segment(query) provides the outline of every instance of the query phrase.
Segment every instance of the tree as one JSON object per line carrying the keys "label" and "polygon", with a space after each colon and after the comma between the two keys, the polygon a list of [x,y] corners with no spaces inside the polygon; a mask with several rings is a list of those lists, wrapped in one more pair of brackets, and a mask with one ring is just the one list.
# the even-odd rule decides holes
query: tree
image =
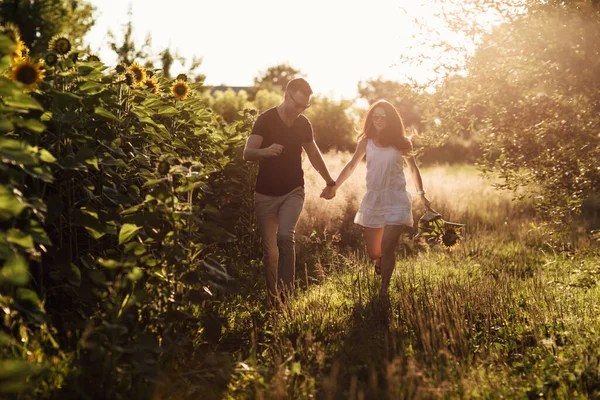
{"label": "tree", "polygon": [[239,114],[239,112],[251,107],[248,99],[248,95],[246,91],[242,90],[237,93],[232,89],[230,88],[224,91],[218,90],[214,92],[209,100],[210,107],[218,114],[223,117],[224,120],[229,123],[243,118]]}
{"label": "tree", "polygon": [[76,46],[82,46],[82,39],[94,23],[93,13],[96,9],[91,4],[83,0],[36,0],[32,1],[10,0],[2,0],[0,4],[0,23],[12,22],[19,27],[21,38],[30,49],[30,54],[35,57],[40,57],[44,55],[52,38],[60,34],[68,38]]}
{"label": "tree", "polygon": [[254,93],[261,89],[274,90],[284,92],[287,84],[290,80],[299,77],[300,71],[286,64],[280,64],[269,68],[254,79]]}
{"label": "tree", "polygon": [[484,148],[483,169],[500,175],[502,182],[499,187],[513,189],[527,187],[527,195],[533,198],[539,210],[554,221],[563,223],[580,212],[584,201],[600,192],[600,171],[597,165],[600,158],[600,89],[600,12],[591,5],[583,7],[579,4],[571,6],[537,7],[530,12],[498,27],[482,38],[481,44],[466,66],[467,73],[464,79],[449,80],[436,94],[439,115],[446,130],[465,129],[465,123],[456,125],[456,121],[468,122],[468,128],[480,137]]}
{"label": "tree", "polygon": [[422,131],[421,113],[418,108],[419,94],[409,85],[394,81],[379,79],[358,82],[358,92],[360,97],[366,100],[371,104],[380,99],[385,99],[394,105],[401,115],[406,127],[414,127]]}
{"label": "tree", "polygon": [[133,33],[132,10],[130,5],[128,12],[128,22],[123,28],[123,38],[120,44],[115,34],[111,31],[107,32],[110,38],[109,45],[111,49],[117,54],[118,62],[129,65],[136,61],[148,60],[150,52],[151,42],[151,35],[147,34],[145,41],[141,47],[138,47],[133,38]]}
{"label": "tree", "polygon": [[356,133],[354,129],[354,122],[348,114],[352,101],[348,100],[335,101],[322,96],[314,96],[312,100],[312,106],[305,113],[311,122],[315,136],[315,140],[320,149],[324,152],[334,149],[348,151],[353,151],[356,144]]}
{"label": "tree", "polygon": [[271,91],[266,89],[260,89],[256,94],[254,100],[254,106],[259,112],[263,112],[270,108],[277,106],[282,100],[282,95],[278,92]]}

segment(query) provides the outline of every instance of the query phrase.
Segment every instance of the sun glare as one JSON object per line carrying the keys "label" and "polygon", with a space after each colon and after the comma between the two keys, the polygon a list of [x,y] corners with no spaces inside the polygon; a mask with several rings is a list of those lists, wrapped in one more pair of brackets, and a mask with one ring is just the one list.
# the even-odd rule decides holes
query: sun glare
{"label": "sun glare", "polygon": [[[135,41],[142,44],[148,32],[152,34],[153,51],[158,54],[167,47],[188,59],[188,65],[183,65],[176,59],[171,73],[185,72],[193,56],[203,57],[198,72],[204,74],[208,85],[251,86],[255,77],[270,67],[279,64],[287,64],[299,70],[311,83],[315,92],[335,98],[351,98],[356,96],[358,81],[380,78],[403,81],[411,79],[422,82],[439,76],[444,71],[434,70],[442,57],[451,57],[451,51],[435,45],[444,41],[446,46],[466,49],[467,53],[474,50],[473,39],[465,35],[466,26],[455,32],[442,15],[460,12],[469,4],[479,5],[478,0],[373,0],[367,4],[360,2],[307,0],[299,4],[266,0],[251,2],[236,2],[236,12],[232,14],[229,2],[197,2],[190,0],[173,0],[171,7],[161,9],[162,24],[151,23],[157,16],[155,7],[149,7],[147,3],[155,4],[154,0],[132,0],[126,4],[118,0],[91,0],[98,9],[99,16],[88,37],[91,47],[108,64],[116,58],[106,44],[107,32],[120,33],[123,25],[127,23],[127,6],[131,3]],[[469,26],[487,30],[501,21],[498,14],[490,8],[473,7],[469,12]],[[278,15],[293,16],[292,22],[280,26],[273,14],[276,8]],[[196,22],[197,15],[226,16],[226,18],[204,18],[202,24]],[[194,34],[190,35],[178,26],[194,26]],[[248,21],[263,21],[249,27]],[[181,8],[189,11],[182,14]],[[512,0],[516,3],[525,0]]]}

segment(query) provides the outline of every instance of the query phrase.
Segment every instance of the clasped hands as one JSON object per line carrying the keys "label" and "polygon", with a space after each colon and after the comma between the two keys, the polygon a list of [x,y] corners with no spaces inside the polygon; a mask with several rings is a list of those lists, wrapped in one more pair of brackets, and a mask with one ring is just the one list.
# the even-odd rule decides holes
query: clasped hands
{"label": "clasped hands", "polygon": [[336,189],[337,190],[335,186],[326,186],[322,191],[320,197],[325,199],[328,200],[329,200],[335,197],[336,193]]}

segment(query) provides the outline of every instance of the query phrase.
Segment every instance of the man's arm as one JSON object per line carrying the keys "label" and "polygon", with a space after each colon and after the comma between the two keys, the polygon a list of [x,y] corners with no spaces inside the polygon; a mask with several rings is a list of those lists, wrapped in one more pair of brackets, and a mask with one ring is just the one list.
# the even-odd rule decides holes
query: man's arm
{"label": "man's arm", "polygon": [[311,164],[323,178],[325,182],[329,184],[334,182],[329,172],[322,155],[314,140],[303,143],[302,145],[308,157]]}
{"label": "man's arm", "polygon": [[263,141],[263,137],[258,135],[250,135],[247,139],[243,154],[243,159],[246,161],[255,161],[263,159],[269,157],[274,157],[280,155],[283,150],[283,146],[279,144],[273,144],[266,148],[259,148]]}

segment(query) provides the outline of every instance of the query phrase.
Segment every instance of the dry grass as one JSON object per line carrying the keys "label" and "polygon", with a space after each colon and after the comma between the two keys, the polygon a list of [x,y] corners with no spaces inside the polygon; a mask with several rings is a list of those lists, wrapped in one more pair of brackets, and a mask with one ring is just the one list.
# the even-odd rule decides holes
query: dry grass
{"label": "dry grass", "polygon": [[[481,176],[475,167],[466,165],[456,166],[440,165],[421,169],[422,179],[433,208],[447,220],[467,224],[467,233],[500,228],[511,225],[516,221],[520,224],[523,220],[534,221],[534,213],[530,203],[513,201],[513,192],[499,191],[493,187],[493,182]],[[334,199],[328,201],[320,198],[320,194],[325,185],[323,180],[306,159],[304,163],[305,174],[306,196],[305,206],[297,227],[298,237],[309,236],[314,232],[321,234],[326,231],[330,233],[347,232],[355,236],[359,230],[352,222],[366,188],[365,180],[366,172],[366,162],[361,163],[350,178],[342,185]],[[329,153],[325,155],[326,163],[334,179],[351,157],[351,153]],[[407,187],[413,198],[413,213],[415,220],[415,227],[418,219],[425,211],[416,192],[409,173],[407,173]],[[356,241],[349,241],[353,246]]]}
{"label": "dry grass", "polygon": [[[377,296],[380,280],[365,257],[359,229],[351,222],[364,189],[365,165],[361,165],[332,202],[318,198],[323,184],[313,169],[306,167],[306,204],[297,231],[300,244],[298,277],[304,285],[283,308],[268,313],[264,308],[264,291],[256,291],[257,296],[224,303],[220,313],[229,319],[221,344],[232,353],[232,371],[227,387],[215,398],[334,399],[528,398],[600,398],[600,344],[597,333],[600,329],[600,266],[593,241],[581,241],[577,249],[558,240],[532,225],[533,213],[529,204],[513,202],[511,194],[498,192],[471,167],[437,166],[421,171],[433,205],[446,219],[469,224],[466,239],[453,251],[435,247],[400,258],[394,272],[389,301],[383,301]],[[350,154],[327,154],[328,167],[336,177]],[[415,204],[415,216],[421,215],[420,205]]]}

